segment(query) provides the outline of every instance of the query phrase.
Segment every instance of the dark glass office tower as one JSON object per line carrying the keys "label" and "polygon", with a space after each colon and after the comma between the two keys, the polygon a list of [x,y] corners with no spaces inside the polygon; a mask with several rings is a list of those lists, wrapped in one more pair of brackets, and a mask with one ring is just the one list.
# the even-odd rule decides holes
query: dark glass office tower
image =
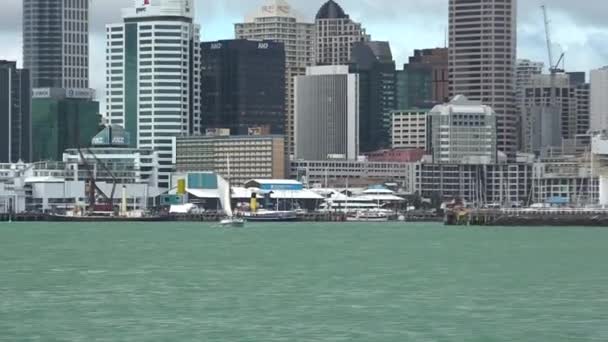
{"label": "dark glass office tower", "polygon": [[27,162],[31,161],[31,92],[29,71],[16,68],[16,62],[8,61],[0,61],[0,163],[18,162],[20,160]]}
{"label": "dark glass office tower", "polygon": [[391,111],[396,110],[396,78],[395,63],[393,59],[389,43],[385,42],[372,41],[354,43],[351,55],[350,72],[359,74],[359,96],[360,100],[359,121],[360,152],[371,152],[390,147]]}
{"label": "dark glass office tower", "polygon": [[202,64],[202,75],[201,79],[202,95],[202,133],[207,129],[222,128],[229,128],[234,135],[243,135],[248,134],[250,128],[262,128],[265,132],[273,134],[285,134],[285,53],[284,44],[268,41],[228,40],[212,42],[206,42],[201,44]]}
{"label": "dark glass office tower", "polygon": [[88,69],[89,61],[89,6],[90,0],[23,0],[23,48],[24,68],[30,70],[33,88],[72,88],[81,89],[89,87],[89,73]]}

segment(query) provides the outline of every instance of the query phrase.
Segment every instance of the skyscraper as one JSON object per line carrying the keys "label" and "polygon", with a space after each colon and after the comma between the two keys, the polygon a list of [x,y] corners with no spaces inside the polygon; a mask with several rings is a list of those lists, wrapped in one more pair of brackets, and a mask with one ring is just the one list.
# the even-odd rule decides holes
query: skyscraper
{"label": "skyscraper", "polygon": [[[550,147],[556,147],[561,145],[562,139],[569,138],[570,119],[575,115],[576,107],[576,103],[571,97],[571,91],[569,75],[562,73],[556,75],[553,84],[551,80],[551,75],[544,74],[540,75],[532,75],[529,82],[524,88],[524,95],[522,117],[522,149],[526,152],[539,154],[543,152],[543,149]],[[556,91],[555,103],[551,103],[552,99],[551,94],[551,89],[552,83],[555,87]]]}
{"label": "skyscraper", "polygon": [[27,162],[31,161],[31,93],[30,78],[28,70],[17,69],[16,62],[8,61],[0,61],[0,163],[5,163],[16,162],[20,160]]}
{"label": "skyscraper", "polygon": [[519,134],[518,141],[519,145],[517,149],[521,150],[524,148],[523,143],[524,145],[523,129],[525,124],[524,121],[524,110],[525,88],[530,85],[532,76],[535,75],[540,75],[544,66],[543,62],[536,62],[526,59],[519,59],[516,61],[515,72],[515,84],[514,86],[516,102],[516,106],[518,121],[518,130]]}
{"label": "skyscraper", "polygon": [[493,108],[497,116],[497,147],[510,157],[514,158],[518,145],[517,118],[514,88],[514,72],[516,53],[516,0],[449,0],[449,64],[450,96],[465,95],[471,100],[478,101]]}
{"label": "skyscraper", "polygon": [[286,114],[285,121],[286,147],[288,154],[292,155],[294,142],[294,77],[305,74],[306,67],[314,64],[314,33],[315,27],[314,23],[309,23],[284,0],[266,0],[264,4],[255,12],[246,17],[245,22],[235,24],[235,38],[260,41],[267,40],[283,43],[286,57],[285,66],[285,110]]}
{"label": "skyscraper", "polygon": [[308,68],[306,76],[298,76],[295,81],[296,101],[295,99],[296,111],[295,115],[296,127],[295,135],[296,143],[296,159],[305,160],[313,160],[342,159],[355,160],[359,155],[359,75],[349,72],[349,66],[316,66]]}
{"label": "skyscraper", "polygon": [[227,40],[212,42],[201,43],[202,68],[201,78],[202,100],[202,129],[229,128],[234,135],[247,135],[250,128],[259,128],[272,134],[285,135],[285,53],[283,44],[269,41]]}
{"label": "skyscraper", "polygon": [[404,69],[413,72],[417,70],[422,71],[427,71],[430,75],[431,85],[430,102],[441,103],[449,102],[449,89],[448,66],[448,48],[435,48],[431,49],[414,50],[414,55],[409,57],[408,64],[404,65]]}
{"label": "skyscraper", "polygon": [[90,0],[23,0],[23,48],[24,68],[30,70],[33,88],[89,88],[89,8]]}
{"label": "skyscraper", "polygon": [[359,95],[360,101],[359,122],[360,152],[371,152],[390,147],[391,111],[396,110],[395,66],[390,47],[389,42],[369,41],[367,42],[356,42],[353,46],[351,57],[350,72],[359,74]]}
{"label": "skyscraper", "polygon": [[187,0],[142,0],[134,1],[135,7],[123,9],[123,23],[108,25],[106,29],[107,48],[106,77],[107,116],[110,124],[123,126],[130,134],[134,147],[159,151],[159,187],[169,187],[169,176],[173,169],[174,148],[176,136],[200,133],[200,49],[199,26],[193,23],[194,13],[194,2]]}
{"label": "skyscraper", "polygon": [[360,23],[353,21],[345,12],[339,4],[332,0],[328,0],[319,10],[316,16],[315,23],[316,27],[315,46],[315,61],[317,65],[345,65],[350,61],[352,48],[354,43],[358,42],[371,40],[371,36],[367,35],[365,30]]}
{"label": "skyscraper", "polygon": [[608,130],[608,66],[598,69],[592,70],[590,74],[590,81],[591,85],[590,96],[590,102],[591,130],[598,132]]}

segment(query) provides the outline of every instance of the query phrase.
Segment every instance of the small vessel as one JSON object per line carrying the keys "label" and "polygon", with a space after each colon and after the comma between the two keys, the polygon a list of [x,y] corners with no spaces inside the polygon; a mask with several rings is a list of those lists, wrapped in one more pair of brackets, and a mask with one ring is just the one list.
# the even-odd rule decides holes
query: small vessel
{"label": "small vessel", "polygon": [[362,211],[358,211],[353,214],[349,214],[347,217],[347,221],[354,222],[388,222],[390,218],[390,214],[388,212],[381,210],[366,210]]}
{"label": "small vessel", "polygon": [[253,213],[245,213],[245,217],[247,221],[268,222],[288,222],[297,220],[297,215],[296,211],[279,211],[263,210],[259,210]]}
{"label": "small vessel", "polygon": [[219,186],[220,194],[220,201],[222,205],[226,217],[220,221],[220,225],[224,227],[244,227],[245,223],[244,219],[235,216],[232,209],[231,199],[232,199],[231,193],[230,178],[230,161],[229,156],[227,160],[229,179],[224,181],[220,182]]}
{"label": "small vessel", "polygon": [[222,219],[219,224],[225,227],[229,226],[234,227],[244,227],[245,223],[245,220],[241,218],[233,217],[226,217],[228,218]]}

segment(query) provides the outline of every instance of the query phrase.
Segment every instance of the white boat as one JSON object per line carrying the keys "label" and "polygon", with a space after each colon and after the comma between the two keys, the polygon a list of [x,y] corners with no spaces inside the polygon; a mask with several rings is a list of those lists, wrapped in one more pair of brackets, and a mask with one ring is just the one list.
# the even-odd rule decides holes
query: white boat
{"label": "white boat", "polygon": [[357,212],[353,214],[349,214],[347,217],[347,221],[354,222],[388,222],[390,218],[390,213],[383,210],[363,210]]}
{"label": "white boat", "polygon": [[233,217],[230,217],[223,219],[220,221],[220,225],[226,227],[230,226],[233,227],[244,227],[245,223],[245,220],[241,218]]}
{"label": "white boat", "polygon": [[[232,209],[231,202],[231,190],[230,181],[228,181],[221,179],[218,185],[220,193],[220,201],[226,217],[220,221],[220,225],[224,227],[244,227],[245,221],[243,218],[235,217]],[[228,173],[230,179],[230,161],[229,156],[227,161],[228,167]]]}

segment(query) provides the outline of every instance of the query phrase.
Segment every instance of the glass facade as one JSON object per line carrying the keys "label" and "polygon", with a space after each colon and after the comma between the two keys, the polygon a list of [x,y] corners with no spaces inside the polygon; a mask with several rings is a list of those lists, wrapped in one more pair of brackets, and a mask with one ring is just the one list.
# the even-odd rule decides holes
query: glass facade
{"label": "glass facade", "polygon": [[133,139],[133,147],[137,147],[138,127],[138,98],[137,100],[138,92],[138,24],[127,24],[125,27],[125,67],[124,71],[125,75],[124,80],[124,86],[125,98],[124,96],[125,108],[124,115],[125,119],[124,126],[125,128]]}
{"label": "glass facade", "polygon": [[202,43],[202,120],[203,130],[215,128],[229,128],[232,134],[248,134],[249,128],[258,127],[268,127],[271,134],[285,134],[285,52],[283,44],[269,41],[227,40],[223,41]]}
{"label": "glass facade", "polygon": [[36,138],[33,143],[33,161],[60,161],[65,150],[69,148],[89,147],[91,139],[100,131],[99,103],[91,100],[75,99],[36,98],[32,100],[32,135]]}

